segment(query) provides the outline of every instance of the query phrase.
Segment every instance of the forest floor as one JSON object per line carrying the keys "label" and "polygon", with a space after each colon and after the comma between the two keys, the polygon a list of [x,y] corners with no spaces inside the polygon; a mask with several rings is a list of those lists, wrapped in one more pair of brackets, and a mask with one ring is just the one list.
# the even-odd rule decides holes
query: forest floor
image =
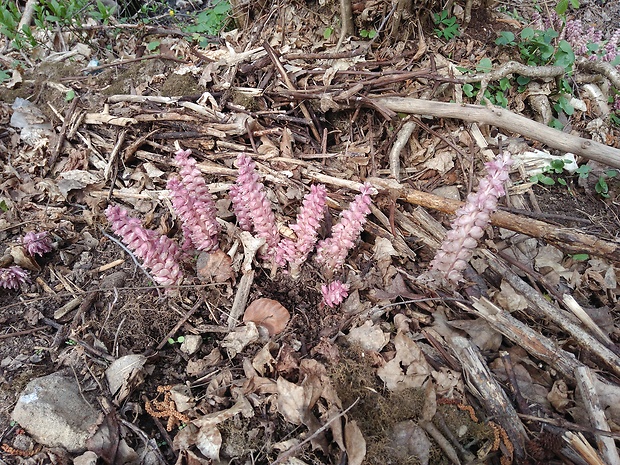
{"label": "forest floor", "polygon": [[[291,2],[255,5],[217,37],[187,29],[187,24],[209,25],[214,18],[176,11],[117,24],[113,18],[38,32],[39,45],[15,47],[5,36],[0,59],[6,78],[0,85],[0,239],[3,245],[2,267],[22,266],[30,277],[16,289],[0,289],[0,463],[105,463],[276,464],[620,463],[613,439],[620,439],[620,267],[620,120],[612,104],[620,88],[618,67],[596,68],[596,60],[567,52],[563,24],[553,19],[554,5],[523,2],[491,10],[475,5],[468,25],[458,3],[451,12],[401,13],[386,1],[353,3],[354,36],[340,38],[341,11],[337,2]],[[326,185],[328,200],[319,236],[327,237],[366,181],[373,186],[371,212],[343,267],[325,270],[310,255],[298,275],[250,253],[248,236],[239,229],[227,191],[237,178],[235,161],[241,153],[254,159],[282,237],[289,237],[303,198],[313,183]],[[215,201],[220,232],[217,252],[188,251],[181,260],[183,282],[172,288],[156,287],[150,274],[112,232],[104,210],[119,204],[146,226],[180,243],[184,234],[165,183],[179,171],[174,154],[189,148]],[[458,284],[427,272],[457,209],[486,174],[485,164],[507,151],[513,159],[505,194]],[[10,420],[13,410],[28,382],[55,373],[64,375],[99,416],[79,448],[68,452],[39,428]],[[620,3],[587,1],[564,16],[600,30],[603,46],[620,20]],[[283,331],[272,334],[242,317],[248,303],[270,298],[268,313],[279,304],[288,311]],[[23,247],[22,237],[30,231],[49,233],[53,250],[32,258]],[[320,288],[337,278],[350,287],[345,302],[332,308],[324,304]],[[18,97],[32,105],[17,108]]]}

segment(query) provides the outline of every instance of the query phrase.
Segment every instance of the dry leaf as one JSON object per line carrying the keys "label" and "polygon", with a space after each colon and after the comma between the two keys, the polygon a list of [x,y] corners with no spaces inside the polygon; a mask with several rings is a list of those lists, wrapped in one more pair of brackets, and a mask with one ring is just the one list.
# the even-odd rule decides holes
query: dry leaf
{"label": "dry leaf", "polygon": [[271,337],[282,332],[290,319],[290,314],[286,308],[277,301],[272,299],[263,298],[253,301],[246,309],[243,318],[243,322],[252,322],[267,329]]}
{"label": "dry leaf", "polygon": [[10,250],[10,254],[13,258],[14,264],[30,271],[38,272],[42,269],[40,267],[33,257],[28,254],[22,246],[16,245],[18,246],[12,246]]}
{"label": "dry leaf", "polygon": [[239,353],[248,345],[259,340],[259,332],[254,322],[248,321],[245,326],[239,327],[229,334],[220,342],[220,346],[226,349],[229,358],[234,358]]}
{"label": "dry leaf", "polygon": [[235,277],[235,274],[232,268],[232,260],[230,256],[220,249],[219,249],[211,253],[201,252],[198,257],[196,265],[197,269],[197,275],[207,281],[217,283],[223,283],[227,281],[234,281]]}
{"label": "dry leaf", "polygon": [[296,425],[302,424],[302,419],[306,411],[308,404],[306,396],[306,389],[288,381],[282,377],[279,377],[277,381],[278,396],[277,399],[277,407],[278,411],[285,419],[287,421]]}
{"label": "dry leaf", "polygon": [[143,381],[143,368],[146,362],[146,357],[140,354],[130,354],[122,357],[114,361],[105,371],[106,378],[111,393],[114,397],[114,401],[118,405],[129,395],[131,391]]}
{"label": "dry leaf", "polygon": [[272,373],[276,362],[275,358],[271,355],[271,350],[277,350],[279,346],[274,341],[269,341],[255,356],[252,360],[252,365],[255,370],[263,377],[267,372]]}
{"label": "dry leaf", "polygon": [[371,320],[367,320],[362,326],[351,329],[349,333],[346,337],[347,341],[351,344],[358,345],[365,350],[379,352],[386,346],[390,339],[389,334],[382,331],[378,325],[374,325]]}
{"label": "dry leaf", "polygon": [[195,438],[195,444],[202,454],[208,458],[215,461],[219,461],[219,453],[222,443],[222,437],[219,430],[216,426],[208,424],[200,428]]}
{"label": "dry leaf", "polygon": [[346,450],[348,458],[348,465],[360,465],[363,463],[366,453],[366,442],[359,427],[358,427],[356,422],[352,420],[345,425],[345,438]]}
{"label": "dry leaf", "polygon": [[[395,357],[383,366],[377,369],[377,374],[385,383],[387,388],[391,391],[397,392],[409,388],[418,388],[422,386],[428,378],[430,374],[430,369],[422,352],[416,343],[408,337],[403,332],[399,332],[394,338],[394,344],[396,349],[396,353]],[[402,369],[406,366],[406,372]]]}
{"label": "dry leaf", "polygon": [[449,322],[449,325],[467,332],[467,333],[478,348],[485,351],[497,352],[502,342],[502,335],[496,331],[483,319],[479,318],[474,320],[454,320]]}

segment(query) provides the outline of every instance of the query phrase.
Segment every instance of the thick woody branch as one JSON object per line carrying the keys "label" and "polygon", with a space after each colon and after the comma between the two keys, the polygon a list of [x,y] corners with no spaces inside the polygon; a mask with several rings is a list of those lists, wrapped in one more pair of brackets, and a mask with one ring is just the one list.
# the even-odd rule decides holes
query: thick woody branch
{"label": "thick woody branch", "polygon": [[454,118],[469,122],[473,122],[486,124],[504,129],[544,143],[550,147],[566,152],[570,152],[584,157],[620,169],[620,150],[608,146],[597,142],[570,134],[564,133],[524,117],[502,108],[488,107],[477,105],[448,103],[411,98],[395,97],[377,97],[370,100],[378,106],[396,112],[424,115],[428,115],[441,118]]}

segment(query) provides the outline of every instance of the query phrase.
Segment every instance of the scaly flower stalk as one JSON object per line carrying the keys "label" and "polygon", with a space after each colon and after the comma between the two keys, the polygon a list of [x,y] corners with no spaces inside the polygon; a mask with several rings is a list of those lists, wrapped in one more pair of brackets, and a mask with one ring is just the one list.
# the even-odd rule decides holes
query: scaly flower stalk
{"label": "scaly flower stalk", "polygon": [[22,268],[18,266],[11,266],[7,268],[0,268],[0,287],[8,289],[17,289],[23,284],[30,281],[28,272]]}
{"label": "scaly flower stalk", "polygon": [[462,271],[466,266],[484,232],[484,228],[490,223],[490,216],[497,208],[498,198],[505,194],[503,185],[509,176],[509,168],[512,162],[509,152],[505,152],[493,161],[485,164],[488,175],[480,181],[478,191],[469,195],[465,205],[457,210],[456,217],[451,224],[451,228],[447,233],[442,245],[431,262],[428,275],[432,277],[441,276],[456,283],[462,279]]}
{"label": "scaly flower stalk", "polygon": [[184,251],[188,249],[193,245],[199,250],[210,252],[218,248],[218,239],[220,227],[216,219],[216,208],[200,170],[196,166],[196,160],[190,156],[191,150],[181,150],[176,153],[175,160],[180,169],[181,180],[173,178],[168,181],[167,186],[170,192],[173,206],[183,223],[183,229],[186,240],[183,246]]}
{"label": "scaly flower stalk", "polygon": [[329,307],[334,308],[342,303],[348,295],[349,285],[345,284],[338,280],[336,280],[326,285],[321,285],[321,291],[323,298],[323,303]]}
{"label": "scaly flower stalk", "polygon": [[286,238],[280,241],[276,254],[276,263],[280,266],[284,266],[290,262],[290,272],[293,278],[298,278],[300,267],[305,261],[317,242],[320,223],[323,218],[327,194],[325,186],[321,185],[312,185],[310,191],[304,198],[302,208],[296,218],[296,223],[289,226],[296,234],[298,240],[294,240]]}
{"label": "scaly flower stalk", "polygon": [[28,253],[32,256],[37,255],[41,256],[46,253],[50,252],[52,249],[52,243],[47,231],[37,232],[32,231],[25,234],[22,240],[22,243],[26,249]]}
{"label": "scaly flower stalk", "polygon": [[236,165],[239,169],[239,174],[235,184],[230,191],[231,198],[234,210],[241,228],[249,231],[253,228],[258,236],[265,239],[266,249],[265,256],[269,257],[275,253],[279,240],[279,236],[270,202],[266,195],[264,187],[259,178],[254,161],[248,155],[240,154],[236,161]]}
{"label": "scaly flower stalk", "polygon": [[361,193],[357,195],[347,210],[342,212],[340,221],[332,228],[332,236],[318,243],[316,259],[318,263],[322,265],[331,273],[343,265],[350,249],[354,248],[354,242],[359,236],[362,230],[367,216],[370,212],[371,197],[372,187],[369,183],[365,183],[360,190]]}
{"label": "scaly flower stalk", "polygon": [[160,235],[155,231],[144,228],[137,218],[130,217],[125,209],[117,206],[109,206],[106,210],[106,215],[113,231],[127,246],[137,257],[141,259],[146,267],[150,268],[156,282],[164,286],[179,285],[183,276],[179,265],[179,259],[181,252],[177,244],[166,236]]}

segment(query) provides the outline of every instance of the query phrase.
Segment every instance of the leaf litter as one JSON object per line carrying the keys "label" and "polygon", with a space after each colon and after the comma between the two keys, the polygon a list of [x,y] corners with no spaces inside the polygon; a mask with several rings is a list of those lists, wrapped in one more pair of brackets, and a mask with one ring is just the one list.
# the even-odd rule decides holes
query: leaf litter
{"label": "leaf litter", "polygon": [[[66,46],[81,66],[49,65],[17,74],[5,86],[2,113],[18,116],[27,110],[8,107],[17,97],[40,93],[24,124],[14,124],[2,137],[3,159],[1,236],[8,247],[2,260],[29,269],[35,279],[17,292],[2,292],[0,318],[9,336],[2,348],[0,381],[11,388],[2,394],[2,426],[8,426],[10,407],[27,381],[64,365],[71,367],[84,390],[101,395],[101,421],[80,461],[93,464],[93,453],[106,463],[339,463],[345,455],[350,464],[375,463],[526,462],[562,457],[575,446],[562,435],[582,431],[591,434],[589,402],[576,387],[578,380],[528,345],[512,340],[508,330],[468,309],[476,297],[488,295],[502,310],[556,344],[557,353],[600,372],[594,380],[599,408],[605,410],[612,431],[617,431],[620,390],[601,352],[581,345],[568,328],[530,313],[530,300],[482,256],[474,257],[465,288],[435,290],[416,280],[434,254],[429,236],[438,244],[451,217],[438,215],[427,224],[397,192],[378,192],[365,230],[338,276],[351,290],[339,309],[321,305],[322,270],[309,259],[296,277],[278,273],[260,258],[262,242],[237,227],[225,192],[236,176],[233,161],[239,151],[255,157],[281,232],[295,218],[307,186],[316,181],[329,185],[324,239],[365,178],[389,174],[388,155],[398,132],[386,109],[350,106],[349,98],[367,98],[356,86],[378,93],[425,93],[425,83],[413,76],[388,81],[383,76],[421,70],[425,81],[446,79],[431,66],[455,45],[439,43],[410,63],[417,41],[399,41],[352,56],[365,41],[344,43],[345,58],[304,58],[306,54],[335,52],[337,44],[316,33],[318,24],[337,11],[326,5],[318,16],[290,1],[277,14],[286,20],[287,34],[269,40],[284,64],[284,76],[248,27],[222,34],[222,42],[201,50],[185,39],[172,36],[161,39],[160,55],[139,63],[117,64],[87,76],[78,71],[95,52],[72,39]],[[122,203],[142,218],[144,225],[174,238],[180,228],[166,190],[166,179],[175,172],[172,156],[176,139],[199,157],[199,166],[215,199],[223,233],[218,251],[184,259],[187,277],[177,297],[156,294],[148,277],[104,231],[103,212],[110,203]],[[493,260],[512,260],[546,300],[560,302],[563,294],[574,295],[614,349],[617,338],[617,260],[604,256],[577,261],[563,250],[532,236],[492,229],[483,247],[493,251]],[[400,174],[416,190],[429,192],[445,184],[466,196],[483,158],[473,147],[469,129],[445,118],[432,132],[417,128],[403,150]],[[522,416],[497,417],[481,376],[456,347],[457,336],[471,340],[470,350],[488,372],[490,382],[512,394],[510,405]],[[606,240],[614,240],[614,197],[608,204],[589,202],[592,230]],[[24,446],[12,431],[2,441],[7,460],[18,462],[28,447],[38,461],[52,460],[54,449]],[[26,254],[18,238],[33,230],[50,232],[54,250],[43,258]],[[139,39],[122,31],[112,47],[122,56],[136,56]],[[364,28],[382,15],[381,2],[369,2],[357,18]],[[523,201],[523,191],[544,201],[559,194],[530,189],[509,193],[510,202]],[[80,95],[77,114],[62,103],[68,86]],[[235,304],[247,314],[257,301],[270,304],[258,317],[232,313]],[[472,54],[487,55],[484,41],[473,38],[466,43]],[[106,34],[90,38],[90,47],[103,49],[110,39]],[[125,278],[108,287],[105,279],[121,268]],[[515,433],[502,422],[516,420],[528,436]],[[580,216],[582,209],[544,212]],[[574,318],[558,305],[556,312]],[[192,350],[186,342],[197,336]]]}

